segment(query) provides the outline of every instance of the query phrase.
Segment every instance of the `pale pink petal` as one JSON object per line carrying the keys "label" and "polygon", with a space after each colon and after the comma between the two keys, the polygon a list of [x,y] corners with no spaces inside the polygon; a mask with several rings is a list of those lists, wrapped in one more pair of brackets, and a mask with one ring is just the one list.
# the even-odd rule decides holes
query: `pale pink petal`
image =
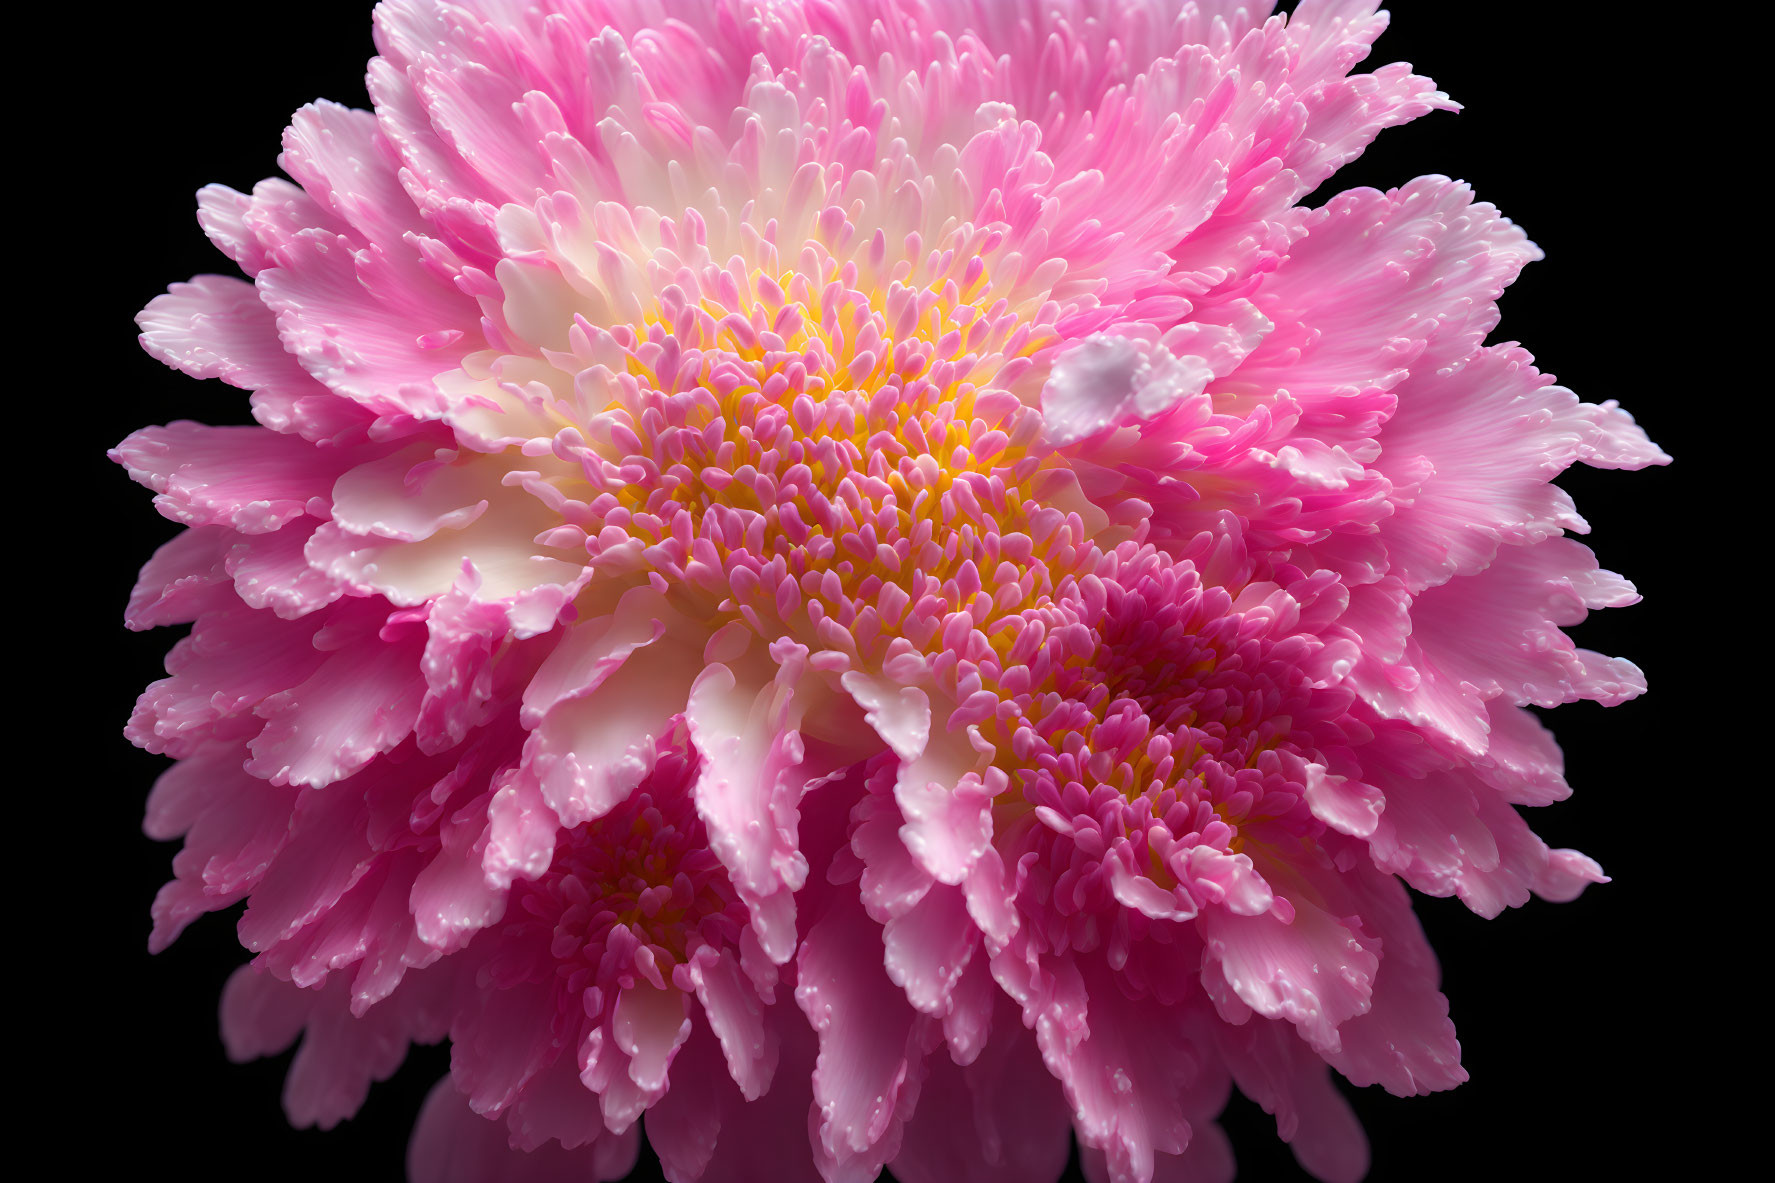
{"label": "pale pink petal", "polygon": [[362,795],[348,791],[328,792],[310,791],[301,794],[289,823],[288,838],[242,918],[239,926],[242,943],[258,952],[293,936],[322,916],[370,870],[375,852],[366,838],[367,809]]}
{"label": "pale pink petal", "polygon": [[1054,968],[1063,977],[1077,976],[1079,1031],[1077,1037],[1059,1038],[1060,1026],[1039,1021],[1036,1029],[1047,1066],[1064,1086],[1082,1144],[1104,1150],[1114,1183],[1148,1183],[1153,1177],[1155,1153],[1182,1153],[1191,1138],[1191,1124],[1185,1114],[1183,1096],[1195,1086],[1203,1056],[1186,1030],[1183,1013],[1129,995],[1111,972],[1094,959],[1074,958],[1069,965]]}
{"label": "pale pink petal", "polygon": [[1525,351],[1504,346],[1480,350],[1448,374],[1419,371],[1399,387],[1400,407],[1381,434],[1380,468],[1402,491],[1397,511],[1380,526],[1394,572],[1404,577],[1412,591],[1482,569],[1504,544],[1530,544],[1567,530],[1588,530],[1565,492],[1547,482],[1575,460],[1610,467],[1636,467],[1669,461],[1621,411],[1585,404],[1533,368]]}
{"label": "pale pink petal", "polygon": [[865,718],[901,760],[915,760],[924,750],[930,738],[931,712],[928,696],[917,687],[896,685],[884,679],[869,677],[857,671],[848,671],[841,677],[842,684],[865,712]]}
{"label": "pale pink petal", "polygon": [[165,295],[156,298],[137,317],[142,345],[152,356],[197,378],[217,378],[247,390],[273,389],[293,394],[324,393],[277,340],[275,318],[251,283],[219,275],[200,275],[186,283],[173,285]]}
{"label": "pale pink petal", "polygon": [[1521,231],[1487,204],[1474,202],[1467,186],[1431,175],[1388,193],[1357,189],[1338,196],[1308,219],[1306,237],[1267,279],[1253,301],[1277,327],[1230,380],[1240,389],[1269,390],[1281,387],[1310,408],[1327,397],[1396,386],[1409,367],[1433,369],[1466,357],[1497,322],[1494,300],[1525,263],[1540,256]]}
{"label": "pale pink petal", "polygon": [[280,163],[308,193],[353,227],[366,242],[396,242],[409,232],[423,232],[424,224],[402,190],[397,174],[398,158],[381,137],[375,115],[322,100],[298,109],[284,135]]}
{"label": "pale pink petal", "polygon": [[261,702],[254,711],[268,723],[252,743],[248,771],[279,784],[324,786],[352,774],[380,754],[393,749],[412,732],[425,689],[418,668],[424,642],[409,629],[401,639],[332,655],[306,680]]}
{"label": "pale pink petal", "polygon": [[195,621],[204,613],[227,607],[231,599],[223,564],[233,533],[221,527],[204,526],[183,530],[159,548],[141,570],[125,611],[125,625],[133,631]]}
{"label": "pale pink petal", "polygon": [[464,1091],[468,1107],[478,1114],[498,1115],[516,1102],[526,1084],[562,1056],[571,1057],[574,1051],[553,1046],[549,1027],[553,1011],[547,987],[524,984],[499,991],[497,1006],[458,1010],[450,1027],[452,1077]]}
{"label": "pale pink petal", "polygon": [[612,1153],[605,1138],[570,1151],[553,1142],[529,1153],[509,1147],[505,1123],[474,1114],[448,1077],[434,1086],[422,1109],[409,1142],[406,1167],[411,1183],[552,1183],[567,1178],[611,1183],[626,1176],[633,1161],[633,1142],[623,1148],[630,1153]]}
{"label": "pale pink petal", "polygon": [[942,1017],[948,1013],[954,989],[980,944],[979,933],[968,913],[962,889],[939,883],[905,914],[889,919],[884,927],[885,967],[890,980],[905,990],[908,1001],[922,1013]]}
{"label": "pale pink petal", "polygon": [[284,1106],[291,1124],[299,1128],[313,1125],[325,1130],[355,1115],[367,1097],[372,1082],[388,1079],[405,1059],[410,1041],[404,1015],[393,1002],[372,1009],[363,1019],[354,1017],[345,1000],[347,980],[340,974],[321,990],[329,996],[314,1007],[285,1081]]}
{"label": "pale pink petal", "polygon": [[165,516],[190,525],[222,525],[247,534],[273,531],[305,513],[312,498],[323,503],[342,464],[339,456],[319,452],[302,440],[252,427],[208,427],[185,420],[136,432],[113,450],[110,457],[127,468],[132,478],[156,491],[155,505]]}
{"label": "pale pink petal", "polygon": [[598,818],[628,795],[652,767],[658,753],[658,741],[665,735],[674,717],[685,711],[694,670],[681,663],[682,652],[663,641],[657,648],[644,649],[595,682],[591,689],[554,707],[536,726],[525,746],[517,783],[534,787],[537,800],[547,803],[565,827]]}
{"label": "pale pink petal", "polygon": [[539,540],[554,520],[547,506],[519,489],[501,489],[492,503],[477,502],[443,523],[444,527],[414,542],[352,532],[333,522],[317,529],[305,552],[311,566],[365,594],[379,594],[400,605],[416,605],[449,592],[467,564],[474,566],[484,599],[520,599],[528,593],[546,593],[550,587],[571,588],[583,574],[583,568],[570,554]]}
{"label": "pale pink petal", "polygon": [[483,868],[485,841],[456,850],[446,847],[414,878],[409,901],[418,937],[432,947],[449,952],[461,947],[477,932],[497,922],[504,913],[505,897],[489,885]]}
{"label": "pale pink petal", "polygon": [[776,1067],[777,1039],[764,1025],[766,1005],[731,950],[713,951],[706,948],[688,963],[687,971],[710,1028],[719,1040],[729,1071],[747,1101],[755,1100],[769,1088]]}
{"label": "pale pink petal", "polygon": [[1370,1010],[1373,979],[1380,963],[1368,940],[1347,922],[1315,905],[1304,891],[1282,896],[1293,915],[1285,921],[1275,909],[1256,916],[1240,916],[1218,908],[1205,912],[1200,926],[1206,948],[1203,975],[1220,974],[1246,1005],[1268,1018],[1285,1019],[1299,1027],[1303,1037],[1317,1047],[1333,1051],[1338,1045],[1337,1029],[1341,1023]]}
{"label": "pale pink petal", "polygon": [[1529,710],[1494,699],[1488,706],[1487,720],[1489,733],[1486,758],[1474,766],[1475,773],[1513,804],[1539,806],[1565,799],[1572,792],[1565,779],[1563,755],[1551,733]]}
{"label": "pale pink petal", "polygon": [[1367,1139],[1349,1105],[1335,1088],[1329,1068],[1286,1023],[1254,1019],[1244,1025],[1221,1027],[1221,1044],[1239,1090],[1276,1118],[1278,1135],[1291,1144],[1298,1162],[1321,1183],[1358,1183],[1367,1174],[1370,1159]]}
{"label": "pale pink petal", "polygon": [[424,269],[406,244],[360,248],[344,236],[317,229],[300,232],[280,252],[279,265],[260,273],[257,285],[267,307],[276,312],[279,337],[308,373],[335,391],[380,413],[425,413],[438,407],[441,396],[432,379],[453,369],[469,351],[468,338],[459,337],[447,344],[433,344],[434,334],[477,330],[478,312],[472,303]]}
{"label": "pale pink petal", "polygon": [[900,834],[910,852],[930,874],[945,883],[960,883],[987,848],[992,833],[989,812],[993,791],[975,771],[980,756],[963,736],[947,733],[936,736],[917,758],[902,762],[895,786],[895,797],[905,821]]}
{"label": "pale pink petal", "polygon": [[955,1179],[981,1183],[1055,1183],[1065,1168],[1070,1138],[1068,1107],[1059,1085],[1044,1069],[1034,1038],[1022,1029],[1013,1005],[1001,1003],[1002,1033],[989,1043],[984,1053],[964,1069],[938,1053],[929,1058],[929,1074],[921,1087],[918,1109],[906,1126],[901,1150],[888,1167],[902,1183],[949,1183]]}
{"label": "pale pink petal", "polygon": [[817,1117],[809,1085],[817,1050],[815,1037],[797,1006],[785,999],[767,1010],[765,1022],[783,1052],[778,1075],[768,1093],[747,1103],[722,1067],[718,1043],[701,1023],[679,1055],[671,1090],[649,1111],[645,1123],[650,1144],[657,1148],[666,1177],[674,1183],[818,1183],[822,1178],[809,1143],[810,1127]]}
{"label": "pale pink petal", "polygon": [[560,826],[559,817],[543,798],[541,790],[534,780],[513,769],[496,779],[494,796],[489,806],[489,839],[483,858],[483,870],[491,887],[498,891],[509,887],[514,878],[532,879],[544,872],[554,851],[556,834]]}
{"label": "pale pink petal", "polygon": [[[868,1179],[898,1153],[904,1124],[917,1102],[925,1057],[938,1035],[934,1021],[914,1010],[880,966],[878,928],[869,920],[853,894],[839,892],[826,915],[816,921],[801,943],[795,999],[819,1037],[819,1057],[813,1073],[814,1098],[819,1108],[817,1149],[823,1175],[832,1183],[840,1179]],[[854,1022],[852,1016],[869,1015],[865,1023]]]}
{"label": "pale pink petal", "polygon": [[789,660],[778,668],[772,681],[761,686],[739,683],[727,665],[711,664],[698,678],[684,710],[691,736],[705,763],[696,788],[697,809],[710,829],[711,844],[753,910],[753,927],[765,952],[780,965],[794,955],[794,906],[790,894],[804,882],[808,865],[796,846],[797,806],[805,777],[796,774],[805,749],[795,726],[800,712],[794,702],[801,658],[788,654]]}
{"label": "pale pink petal", "polygon": [[319,992],[301,990],[268,974],[258,967],[249,964],[237,968],[230,976],[222,992],[220,1008],[220,1031],[229,1059],[240,1062],[279,1054],[289,1048],[301,1034]]}
{"label": "pale pink petal", "polygon": [[241,601],[254,608],[268,608],[284,619],[295,619],[328,605],[344,594],[345,589],[336,581],[311,567],[306,560],[306,545],[321,523],[310,520],[298,520],[270,535],[250,535],[237,539],[227,548],[223,568]]}
{"label": "pale pink petal", "polygon": [[562,1055],[528,1082],[517,1102],[506,1113],[506,1123],[513,1149],[534,1153],[549,1144],[571,1149],[604,1140],[608,1132],[603,1120],[597,1096],[584,1086],[572,1056]]}
{"label": "pale pink petal", "polygon": [[1632,663],[1579,649],[1559,628],[1581,622],[1589,609],[1630,604],[1638,600],[1631,585],[1598,567],[1590,550],[1568,539],[1551,538],[1535,546],[1504,548],[1483,572],[1430,589],[1413,604],[1414,639],[1437,673],[1487,700],[1500,694],[1512,703],[1552,706],[1586,697],[1610,706],[1644,692],[1644,677]]}
{"label": "pale pink petal", "polygon": [[693,1183],[706,1178],[710,1162],[722,1133],[736,1134],[729,1126],[741,1109],[741,1098],[736,1092],[720,1045],[706,1024],[698,1022],[674,1062],[677,1069],[669,1092],[647,1112],[644,1122],[647,1139],[659,1157],[663,1174],[673,1183]]}
{"label": "pale pink petal", "polygon": [[249,276],[255,275],[267,265],[262,247],[247,222],[252,206],[252,197],[221,184],[204,185],[197,193],[198,207],[197,220],[214,245],[243,269]]}
{"label": "pale pink petal", "polygon": [[859,881],[859,897],[872,918],[884,925],[891,917],[904,914],[928,892],[936,881],[910,853],[898,835],[905,821],[891,795],[895,778],[895,767],[884,761],[877,761],[866,782],[868,791],[853,810],[850,848],[862,863]]}
{"label": "pale pink petal", "polygon": [[161,775],[149,798],[144,828],[150,837],[166,840],[184,836],[184,846],[172,861],[175,878],[159,891],[152,906],[154,925],[149,944],[152,951],[164,949],[197,915],[226,908],[244,897],[263,879],[274,857],[289,842],[296,791],[260,782],[241,770],[242,752],[226,744],[204,747]]}
{"label": "pale pink petal", "polygon": [[1340,1050],[1325,1057],[1330,1064],[1356,1085],[1378,1083],[1396,1095],[1408,1096],[1452,1088],[1467,1079],[1445,997],[1439,991],[1440,970],[1410,905],[1409,896],[1397,880],[1364,867],[1353,878],[1365,923],[1381,935],[1381,962],[1374,984],[1373,1004],[1369,1012],[1339,1025]]}
{"label": "pale pink petal", "polygon": [[670,1061],[691,1031],[687,1000],[681,991],[656,989],[642,981],[623,991],[618,998],[613,1018],[613,1031],[617,1045],[629,1058],[628,1075],[636,1086],[651,1099],[663,1094]]}
{"label": "pale pink petal", "polygon": [[168,678],[151,685],[140,698],[125,733],[135,744],[182,758],[210,737],[246,738],[259,733],[264,723],[251,712],[269,697],[308,679],[326,659],[314,642],[330,626],[350,631],[363,628],[363,614],[343,605],[332,612],[286,623],[268,615],[235,607],[205,615],[167,657]]}

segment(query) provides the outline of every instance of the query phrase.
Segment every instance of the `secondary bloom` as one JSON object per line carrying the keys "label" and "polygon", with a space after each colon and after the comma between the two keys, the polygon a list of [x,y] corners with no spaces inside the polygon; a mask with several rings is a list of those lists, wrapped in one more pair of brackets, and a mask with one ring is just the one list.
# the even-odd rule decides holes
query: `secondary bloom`
{"label": "secondary bloom", "polygon": [[349,1116],[414,1043],[450,1038],[453,1061],[416,1127],[408,1167],[417,1180],[619,1177],[634,1163],[641,1121],[671,1180],[1026,1180],[1058,1177],[1075,1129],[1092,1179],[1230,1179],[1233,1159],[1214,1122],[1233,1083],[1272,1114],[1306,1168],[1329,1182],[1363,1175],[1367,1144],[1329,1074],[1411,1095],[1460,1083],[1459,1049],[1405,885],[1492,913],[1603,879],[1589,858],[1542,844],[1515,810],[1565,797],[1559,750],[1527,707],[1639,694],[1634,666],[1574,647],[1561,628],[1635,594],[1567,535],[1587,528],[1551,478],[1573,462],[1632,468],[1667,460],[1614,404],[1586,405],[1490,334],[1498,295],[1537,248],[1464,186],[1440,176],[1298,204],[1384,128],[1454,104],[1404,64],[1351,74],[1385,23],[1364,0],[1306,0],[1286,19],[1262,2],[839,0],[389,0],[376,10],[369,113],[321,103],[300,110],[284,137],[284,180],[199,194],[202,226],[249,277],[198,276],[141,313],[144,346],[167,364],[249,390],[258,427],[149,427],[112,453],[186,530],[149,560],[129,606],[131,627],[195,622],[128,724],[133,741],[176,759],[149,798],[147,832],[186,842],[154,907],[155,949],[202,913],[245,901],[240,940],[255,955],[226,988],[222,1029],[238,1058],[301,1044],[285,1092],[292,1121],[328,1125]]}

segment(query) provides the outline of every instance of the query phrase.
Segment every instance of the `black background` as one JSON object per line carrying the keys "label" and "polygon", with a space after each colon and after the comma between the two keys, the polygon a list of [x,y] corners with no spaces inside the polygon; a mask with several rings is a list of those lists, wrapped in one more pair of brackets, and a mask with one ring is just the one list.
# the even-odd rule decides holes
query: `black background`
{"label": "black background", "polygon": [[[1431,1179],[1603,1179],[1651,1176],[1680,1162],[1690,1178],[1719,1171],[1721,1113],[1685,1111],[1699,1080],[1694,1048],[1736,1041],[1748,967],[1714,948],[1706,927],[1738,906],[1712,864],[1756,855],[1740,753],[1757,729],[1727,720],[1740,703],[1693,654],[1735,626],[1703,518],[1733,511],[1723,483],[1740,453],[1715,412],[1750,393],[1692,362],[1718,348],[1690,263],[1726,213],[1697,213],[1687,197],[1714,165],[1676,116],[1657,42],[1682,33],[1583,6],[1512,0],[1477,5],[1401,0],[1369,66],[1407,59],[1468,108],[1392,130],[1311,202],[1348,185],[1395,186],[1422,172],[1461,176],[1523,226],[1547,253],[1506,295],[1500,339],[1523,340],[1544,367],[1588,399],[1620,398],[1678,464],[1634,474],[1574,469],[1560,482],[1575,493],[1602,563],[1635,579],[1647,603],[1595,616],[1576,631],[1580,644],[1631,658],[1649,673],[1650,696],[1608,711],[1584,702],[1556,712],[1576,797],[1530,819],[1553,846],[1581,846],[1615,878],[1568,905],[1538,903],[1485,922],[1453,900],[1418,900],[1439,956],[1472,1081],[1451,1093],[1409,1100],[1350,1090],[1374,1146],[1373,1183]],[[193,1178],[399,1179],[406,1132],[448,1057],[442,1048],[418,1049],[352,1120],[330,1132],[289,1130],[278,1106],[285,1057],[238,1067],[225,1061],[215,1027],[216,992],[241,956],[228,914],[199,921],[167,954],[147,956],[148,906],[174,851],[140,836],[140,803],[164,761],[132,749],[119,734],[136,691],[155,677],[174,633],[129,634],[118,624],[134,570],[175,529],[102,453],[136,427],[178,418],[248,423],[244,392],[179,376],[138,351],[131,316],[169,283],[230,267],[194,223],[194,190],[213,180],[244,190],[274,170],[280,131],[299,104],[320,97],[366,107],[361,69],[371,53],[367,3],[312,2],[263,8],[206,0],[168,8],[120,7],[69,34],[81,49],[47,63],[49,188],[20,229],[45,259],[13,295],[48,300],[30,319],[69,336],[43,374],[14,373],[15,426],[55,451],[42,503],[75,507],[29,562],[52,572],[45,656],[24,662],[14,680],[30,694],[42,671],[69,681],[54,717],[73,728],[31,796],[45,808],[41,902],[15,894],[15,915],[36,917],[26,953],[32,996],[14,1016],[59,1095],[29,1137],[81,1174],[133,1169]],[[1225,1117],[1246,1180],[1305,1180],[1265,1114],[1236,1096]],[[634,1179],[659,1177],[646,1156]]]}

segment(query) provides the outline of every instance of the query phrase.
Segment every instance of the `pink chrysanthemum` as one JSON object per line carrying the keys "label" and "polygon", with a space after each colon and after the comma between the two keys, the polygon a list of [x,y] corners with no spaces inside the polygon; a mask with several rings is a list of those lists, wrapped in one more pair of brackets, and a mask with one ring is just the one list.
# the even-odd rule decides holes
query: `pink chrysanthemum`
{"label": "pink chrysanthemum", "polygon": [[1075,1129],[1094,1180],[1230,1179],[1233,1159],[1213,1120],[1237,1083],[1321,1180],[1358,1179],[1368,1150],[1329,1073],[1410,1095],[1465,1079],[1437,972],[1404,888],[1459,897],[1481,915],[1602,880],[1589,858],[1542,844],[1514,809],[1566,796],[1558,748],[1526,707],[1639,694],[1637,668],[1575,647],[1560,630],[1635,593],[1565,534],[1587,528],[1551,478],[1575,461],[1630,469],[1667,460],[1614,404],[1582,404],[1513,345],[1485,346],[1500,292],[1538,251],[1513,224],[1442,176],[1298,204],[1384,128],[1454,104],[1403,64],[1352,75],[1385,22],[1365,0],[1307,0],[1286,20],[1258,1],[840,0],[388,0],[376,11],[371,114],[322,103],[297,112],[279,162],[294,180],[201,192],[201,224],[251,280],[200,275],[142,312],[143,345],[168,365],[248,389],[260,427],[150,427],[112,454],[186,530],[148,562],[128,609],[131,628],[195,621],[128,724],[134,742],[176,759],[149,798],[147,832],[186,840],[153,910],[157,950],[200,914],[246,900],[240,939],[256,956],[226,988],[222,1028],[237,1058],[301,1043],[285,1096],[292,1121],[326,1126],[350,1115],[413,1043],[450,1039],[453,1060],[416,1127],[408,1166],[418,1181],[621,1176],[635,1160],[641,1120],[670,1180],[935,1182],[1055,1179]]}

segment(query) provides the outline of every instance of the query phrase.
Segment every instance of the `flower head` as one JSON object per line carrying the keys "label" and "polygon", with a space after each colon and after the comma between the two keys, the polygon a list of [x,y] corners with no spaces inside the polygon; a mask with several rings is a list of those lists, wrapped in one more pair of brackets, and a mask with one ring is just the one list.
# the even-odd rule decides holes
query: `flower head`
{"label": "flower head", "polygon": [[296,1123],[343,1119],[413,1043],[450,1038],[453,1063],[416,1127],[409,1168],[420,1181],[568,1171],[616,1179],[635,1161],[640,1117],[670,1179],[1027,1179],[1058,1176],[1071,1120],[1093,1175],[1125,1183],[1232,1169],[1214,1118],[1237,1083],[1323,1180],[1360,1177],[1367,1145],[1328,1074],[1410,1095],[1465,1080],[1437,971],[1404,889],[1458,896],[1482,915],[1602,880],[1593,861],[1541,843],[1514,810],[1565,796],[1559,751],[1527,707],[1638,695],[1637,668],[1575,647],[1561,629],[1635,594],[1566,534],[1588,528],[1551,478],[1575,461],[1630,469],[1667,460],[1616,406],[1580,403],[1513,345],[1486,346],[1501,291],[1538,251],[1516,227],[1446,177],[1299,203],[1384,128],[1454,104],[1404,65],[1351,73],[1385,23],[1370,2],[1306,0],[1286,19],[1263,3],[655,0],[388,0],[376,10],[370,112],[313,104],[285,132],[282,180],[200,193],[200,222],[249,278],[198,276],[142,312],[143,345],[168,364],[250,390],[257,428],[149,427],[112,453],[187,530],[152,557],[129,603],[131,627],[195,622],[128,724],[133,741],[177,760],[150,796],[148,833],[186,841],[154,909],[156,949],[202,913],[247,900],[239,936],[254,956],[225,992],[224,1035],[241,1058],[303,1041],[285,1099]]}

